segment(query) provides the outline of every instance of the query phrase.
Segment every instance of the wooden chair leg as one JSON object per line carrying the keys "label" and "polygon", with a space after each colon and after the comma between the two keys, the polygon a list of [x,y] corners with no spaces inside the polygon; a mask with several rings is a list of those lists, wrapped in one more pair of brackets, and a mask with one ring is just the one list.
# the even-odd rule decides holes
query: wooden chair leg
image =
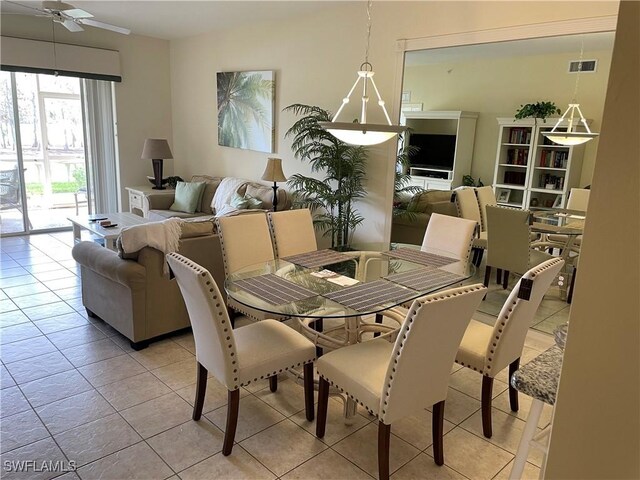
{"label": "wooden chair leg", "polygon": [[480,267],[483,257],[484,253],[484,249],[479,249],[478,251],[478,255],[476,263],[475,262],[476,267]]}
{"label": "wooden chair leg", "polygon": [[578,268],[574,267],[572,276],[567,296],[567,303],[570,304],[572,303],[573,291],[574,291],[575,279],[577,275],[577,269]]}
{"label": "wooden chair leg", "polygon": [[485,271],[484,286],[488,288],[490,279],[491,272],[491,268],[493,267],[487,265],[485,268]]}
{"label": "wooden chair leg", "polygon": [[277,378],[277,374],[269,377],[269,387],[271,392],[276,392],[277,390],[278,383]]}
{"label": "wooden chair leg", "polygon": [[514,373],[518,370],[519,366],[520,358],[515,359],[509,366],[509,393],[510,407],[512,411],[517,412],[519,409],[518,395],[518,391],[511,385],[511,378]]}
{"label": "wooden chair leg", "polygon": [[503,270],[503,281],[502,283],[503,289],[507,289],[508,287],[508,283],[510,272],[505,270],[504,272]]}
{"label": "wooden chair leg", "polygon": [[443,441],[444,411],[445,402],[444,400],[433,405],[432,414],[432,436],[434,460],[436,464],[440,466],[444,464]]}
{"label": "wooden chair leg", "polygon": [[502,269],[497,269],[496,274],[496,282],[497,284],[501,284],[502,282]]}
{"label": "wooden chair leg", "polygon": [[239,388],[234,390],[229,390],[228,393],[227,417],[222,454],[227,457],[232,451],[236,430],[238,418],[240,392]]}
{"label": "wooden chair leg", "polygon": [[320,376],[319,382],[318,393],[318,409],[316,423],[316,436],[319,438],[323,438],[325,433],[327,414],[328,405],[329,387],[329,382]]}
{"label": "wooden chair leg", "polygon": [[492,396],[493,378],[489,377],[483,375],[482,380],[481,406],[482,414],[482,419],[483,433],[486,438],[491,438],[492,434],[492,427],[491,410]]}
{"label": "wooden chair leg", "polygon": [[389,480],[389,463],[390,443],[391,425],[384,424],[382,421],[379,421],[378,428],[378,456],[379,478],[381,480]]}
{"label": "wooden chair leg", "polygon": [[198,421],[201,417],[202,412],[203,408],[206,391],[207,381],[207,369],[197,361],[197,376],[196,393],[192,417],[193,421]]}
{"label": "wooden chair leg", "polygon": [[[375,316],[375,323],[378,324],[382,324],[383,322],[383,315],[379,313],[376,313]],[[373,336],[375,337],[373,338],[380,336],[380,332],[375,332]]]}
{"label": "wooden chair leg", "polygon": [[[323,332],[323,318],[319,318],[314,322],[312,323],[312,327],[315,331],[319,332]],[[319,358],[323,355],[323,348],[318,346],[316,346],[316,357]]]}
{"label": "wooden chair leg", "polygon": [[304,387],[305,405],[305,409],[306,417],[308,421],[314,421],[314,390],[313,367],[313,363],[306,363],[303,368]]}

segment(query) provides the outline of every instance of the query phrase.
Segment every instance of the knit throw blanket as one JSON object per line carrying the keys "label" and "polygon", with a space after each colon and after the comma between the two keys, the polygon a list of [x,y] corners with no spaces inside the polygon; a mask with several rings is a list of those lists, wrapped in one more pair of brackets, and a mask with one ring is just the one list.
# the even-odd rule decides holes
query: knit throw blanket
{"label": "knit throw blanket", "polygon": [[[132,253],[138,251],[147,246],[154,248],[166,254],[178,251],[182,228],[181,227],[183,220],[179,218],[170,218],[160,222],[153,222],[129,227],[122,230],[121,235],[121,239],[122,247],[125,253]],[[163,271],[167,273],[169,269],[165,261]]]}

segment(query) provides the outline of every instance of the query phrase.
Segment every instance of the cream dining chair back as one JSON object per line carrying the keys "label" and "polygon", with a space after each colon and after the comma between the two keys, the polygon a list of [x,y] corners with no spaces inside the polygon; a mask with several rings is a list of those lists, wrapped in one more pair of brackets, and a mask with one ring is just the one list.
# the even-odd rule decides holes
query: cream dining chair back
{"label": "cream dining chair back", "polygon": [[571,188],[567,202],[567,209],[573,210],[577,210],[585,212],[588,210],[588,206],[590,194],[590,189]]}
{"label": "cream dining chair back", "polygon": [[[266,214],[261,212],[225,217],[221,217],[216,220],[225,270],[225,278],[241,269],[249,266],[263,263],[275,259],[270,231]],[[261,320],[267,317],[265,313],[247,306],[228,296],[228,306],[232,309],[242,313],[256,320]]]}
{"label": "cream dining chair back", "polygon": [[478,229],[472,243],[473,255],[473,262],[477,267],[481,263],[484,252],[487,247],[487,243],[486,226],[484,221],[479,203],[479,199],[476,194],[476,189],[469,187],[456,190],[455,197],[455,202],[459,218],[460,217],[478,222]]}
{"label": "cream dining chair back", "polygon": [[444,464],[443,439],[444,405],[447,394],[451,369],[459,343],[472,315],[487,290],[480,284],[446,290],[414,301],[400,329],[395,344],[385,339],[375,339],[339,349],[322,356],[316,364],[320,378],[316,435],[320,438],[324,437],[327,413],[329,386],[333,386],[357,402],[378,419],[378,462],[380,479],[389,479],[389,448],[391,424],[407,416],[416,414],[433,405],[433,437],[434,461],[439,465]]}
{"label": "cream dining chair back", "polygon": [[443,255],[447,255],[465,262],[469,261],[472,242],[479,224],[475,221],[441,214],[432,213],[427,226],[421,249],[426,251],[430,249],[441,251]]}
{"label": "cream dining chair back", "polygon": [[[501,310],[494,325],[490,326],[483,322],[472,319],[467,328],[459,348],[456,358],[457,363],[476,371],[482,375],[482,391],[481,396],[483,432],[486,437],[492,437],[491,408],[493,379],[505,368],[509,366],[509,378],[518,368],[527,333],[542,300],[556,276],[564,264],[562,259],[555,257],[532,268],[524,274],[510,293]],[[517,391],[509,385],[510,406],[512,411],[518,411],[518,402]]]}
{"label": "cream dining chair back", "polygon": [[277,374],[286,370],[302,367],[304,372],[304,383],[306,416],[309,421],[314,419],[313,378],[313,361],[315,357],[314,344],[289,327],[273,319],[267,319],[257,323],[233,329],[217,285],[210,272],[182,255],[172,253],[167,255],[167,261],[176,278],[188,311],[195,340],[197,367],[197,385],[192,420],[200,420],[204,402],[208,371],[228,389],[227,420],[222,455],[229,455],[232,449],[238,417],[240,387],[268,378],[273,392],[277,389]]}
{"label": "cream dining chair back", "polygon": [[268,217],[272,235],[274,248],[276,257],[281,258],[309,252],[317,250],[317,243],[311,213],[309,209],[296,209],[277,212],[269,212]]}
{"label": "cream dining chair back", "polygon": [[493,206],[497,206],[497,201],[493,187],[489,186],[484,186],[476,188],[476,192],[477,200],[479,206],[481,218],[481,231],[486,231],[487,227],[486,208],[488,205]]}
{"label": "cream dining chair back", "polygon": [[530,211],[498,206],[487,206],[488,248],[484,284],[488,287],[491,269],[496,268],[503,271],[503,288],[507,288],[509,275],[510,272],[522,274],[530,268],[554,257],[543,252],[530,248]]}

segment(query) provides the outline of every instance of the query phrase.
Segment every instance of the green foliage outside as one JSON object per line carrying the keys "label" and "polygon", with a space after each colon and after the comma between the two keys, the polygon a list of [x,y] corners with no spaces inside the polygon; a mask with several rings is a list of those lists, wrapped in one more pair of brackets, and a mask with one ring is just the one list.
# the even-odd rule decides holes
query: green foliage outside
{"label": "green foliage outside", "polygon": [[366,172],[367,152],[362,146],[352,146],[341,141],[319,126],[318,122],[331,121],[332,114],[320,107],[298,104],[294,104],[284,109],[300,117],[286,133],[285,137],[293,137],[292,149],[296,157],[304,162],[309,162],[313,172],[324,172],[324,178],[319,179],[298,174],[292,175],[287,183],[294,192],[294,206],[310,209],[314,214],[314,226],[326,236],[331,238],[332,246],[349,245],[356,227],[363,222],[363,218],[355,208],[354,203],[365,196],[364,180]]}
{"label": "green foliage outside", "polygon": [[[52,189],[53,193],[75,193],[79,188],[78,184],[75,182],[52,182]],[[42,183],[27,183],[26,185],[27,193],[29,194],[40,195],[44,193],[44,189]]]}
{"label": "green foliage outside", "polygon": [[400,134],[400,145],[399,152],[396,159],[396,168],[394,182],[393,216],[397,217],[406,216],[411,220],[416,215],[412,212],[408,211],[402,201],[403,197],[414,195],[425,190],[418,186],[410,184],[411,176],[409,172],[410,162],[410,157],[419,151],[419,147],[404,144],[404,134]]}

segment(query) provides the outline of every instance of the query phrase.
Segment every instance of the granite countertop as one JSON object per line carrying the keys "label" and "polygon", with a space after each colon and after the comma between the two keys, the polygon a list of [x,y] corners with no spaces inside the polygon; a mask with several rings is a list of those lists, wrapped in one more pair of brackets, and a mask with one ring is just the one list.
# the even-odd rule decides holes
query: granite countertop
{"label": "granite countertop", "polygon": [[519,391],[527,395],[551,405],[555,403],[560,373],[562,365],[563,351],[557,346],[553,346],[525,365],[515,372],[511,379],[511,385]]}

